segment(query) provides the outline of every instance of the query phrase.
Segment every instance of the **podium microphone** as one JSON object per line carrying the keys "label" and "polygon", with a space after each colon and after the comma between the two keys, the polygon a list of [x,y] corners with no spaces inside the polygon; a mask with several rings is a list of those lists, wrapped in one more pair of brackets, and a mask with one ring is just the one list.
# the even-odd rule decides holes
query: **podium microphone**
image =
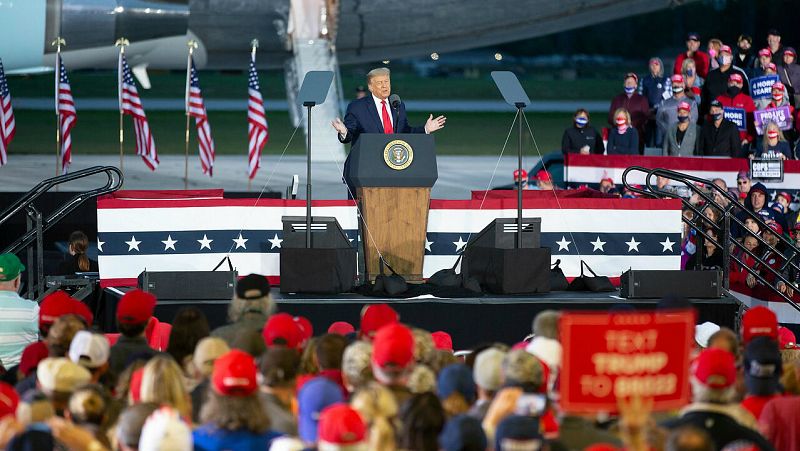
{"label": "podium microphone", "polygon": [[400,97],[396,94],[392,94],[389,98],[389,102],[391,106],[395,109],[399,108],[401,101]]}

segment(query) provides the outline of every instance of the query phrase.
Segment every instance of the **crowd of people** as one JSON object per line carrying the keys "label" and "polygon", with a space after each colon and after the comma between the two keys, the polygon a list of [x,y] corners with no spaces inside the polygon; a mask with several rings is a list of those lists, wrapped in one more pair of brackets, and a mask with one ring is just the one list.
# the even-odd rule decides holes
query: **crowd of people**
{"label": "crowd of people", "polygon": [[[709,156],[745,158],[792,159],[798,157],[797,138],[800,128],[800,113],[795,109],[800,103],[800,67],[795,49],[782,44],[779,30],[770,29],[762,48],[755,50],[751,36],[739,35],[735,46],[726,45],[716,38],[709,39],[705,51],[700,49],[702,39],[698,33],[689,33],[686,38],[686,50],[675,57],[671,74],[660,57],[654,57],[649,60],[647,73],[640,75],[632,71],[622,76],[623,91],[612,99],[606,123],[593,127],[586,109],[578,109],[573,117],[573,125],[565,131],[562,140],[562,151],[566,153],[643,155],[645,147],[666,156]],[[750,80],[758,80],[759,91],[754,99],[750,89]],[[762,111],[774,112],[757,121],[756,116]]]}
{"label": "crowd of people", "polygon": [[[520,450],[627,450],[708,451],[728,449],[795,450],[800,442],[800,350],[791,331],[779,326],[774,312],[760,306],[745,312],[740,335],[709,322],[696,326],[689,379],[692,387],[691,402],[676,412],[652,412],[652,400],[640,398],[620,399],[619,415],[611,416],[561,410],[559,403],[560,376],[568,349],[562,347],[559,332],[560,312],[545,310],[534,317],[531,330],[520,330],[519,344],[486,343],[461,352],[447,331],[431,332],[402,323],[398,313],[386,304],[368,304],[362,311],[357,326],[338,320],[319,333],[309,320],[278,311],[265,277],[252,274],[239,280],[228,309],[229,323],[212,331],[203,312],[193,306],[180,309],[169,327],[153,318],[156,297],[140,290],[128,291],[119,301],[116,317],[119,334],[101,334],[94,329],[92,313],[83,303],[58,290],[37,304],[17,296],[23,265],[12,254],[0,254],[0,329],[4,338],[0,353],[5,369],[0,386],[0,448],[11,450],[321,450],[513,451]],[[658,304],[665,314],[677,308],[692,308],[688,301],[668,297]],[[167,340],[157,337],[166,330]]]}

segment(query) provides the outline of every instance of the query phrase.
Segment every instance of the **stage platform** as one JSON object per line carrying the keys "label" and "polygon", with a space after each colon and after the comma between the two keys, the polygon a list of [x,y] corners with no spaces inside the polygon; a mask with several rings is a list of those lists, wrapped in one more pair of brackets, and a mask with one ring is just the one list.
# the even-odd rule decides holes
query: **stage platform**
{"label": "stage platform", "polygon": [[[398,311],[403,322],[432,331],[442,330],[450,333],[456,349],[465,349],[483,342],[497,341],[510,344],[520,341],[531,332],[531,321],[537,313],[545,309],[566,310],[589,310],[606,311],[612,308],[623,308],[618,304],[628,304],[637,309],[647,309],[656,307],[658,299],[625,299],[620,297],[618,291],[606,293],[560,292],[529,296],[505,296],[489,295],[472,298],[447,299],[430,297],[406,299],[364,296],[353,294],[326,296],[279,294],[276,289],[273,293],[280,311],[309,318],[317,335],[325,331],[334,321],[347,321],[358,327],[360,310],[367,304],[386,303]],[[735,330],[738,318],[743,310],[743,304],[730,295],[719,299],[690,299],[698,312],[698,323],[710,321]],[[185,300],[181,301],[160,301],[156,308],[156,317],[162,321],[171,322],[176,312],[184,306],[195,306],[204,311],[212,328],[225,324],[229,300],[196,301]],[[127,289],[105,288],[98,318],[105,331],[114,331],[114,315],[117,300]]]}

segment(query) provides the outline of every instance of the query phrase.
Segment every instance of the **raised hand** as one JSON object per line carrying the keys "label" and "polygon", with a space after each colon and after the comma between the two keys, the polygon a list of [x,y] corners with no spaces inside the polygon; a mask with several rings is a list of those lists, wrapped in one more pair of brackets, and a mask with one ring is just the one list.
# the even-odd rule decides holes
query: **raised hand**
{"label": "raised hand", "polygon": [[331,123],[333,127],[340,135],[345,136],[346,136],[348,131],[345,125],[339,117],[336,117]]}
{"label": "raised hand", "polygon": [[439,116],[434,119],[431,113],[428,119],[425,124],[424,128],[426,133],[432,133],[444,127],[446,119],[447,118],[443,116]]}

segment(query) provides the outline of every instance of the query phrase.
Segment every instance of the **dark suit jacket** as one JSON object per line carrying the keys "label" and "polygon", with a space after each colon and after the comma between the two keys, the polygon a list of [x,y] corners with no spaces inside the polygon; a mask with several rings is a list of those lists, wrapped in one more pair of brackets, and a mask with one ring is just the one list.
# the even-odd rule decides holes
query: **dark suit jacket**
{"label": "dark suit jacket", "polygon": [[[384,129],[380,117],[380,113],[377,109],[372,94],[367,96],[353,101],[349,104],[343,121],[348,130],[347,136],[343,139],[337,134],[341,142],[355,144],[361,133],[383,133]],[[395,133],[424,133],[424,127],[412,127],[408,122],[405,109],[405,105],[401,102],[397,109],[391,107],[388,103],[387,98],[387,107],[392,117],[393,127]]]}
{"label": "dark suit jacket", "polygon": [[[343,121],[348,130],[347,135],[343,140],[337,131],[337,136],[342,143],[351,143],[351,149],[357,142],[362,133],[384,133],[384,129],[372,95],[370,94],[360,99],[354,100],[349,104]],[[408,122],[404,103],[401,102],[397,109],[392,108],[387,99],[387,107],[392,117],[394,133],[425,133],[424,127],[412,127]],[[350,180],[345,180],[350,190],[349,197],[356,197],[355,189]],[[344,171],[346,175],[350,160],[349,154],[344,165]]]}

